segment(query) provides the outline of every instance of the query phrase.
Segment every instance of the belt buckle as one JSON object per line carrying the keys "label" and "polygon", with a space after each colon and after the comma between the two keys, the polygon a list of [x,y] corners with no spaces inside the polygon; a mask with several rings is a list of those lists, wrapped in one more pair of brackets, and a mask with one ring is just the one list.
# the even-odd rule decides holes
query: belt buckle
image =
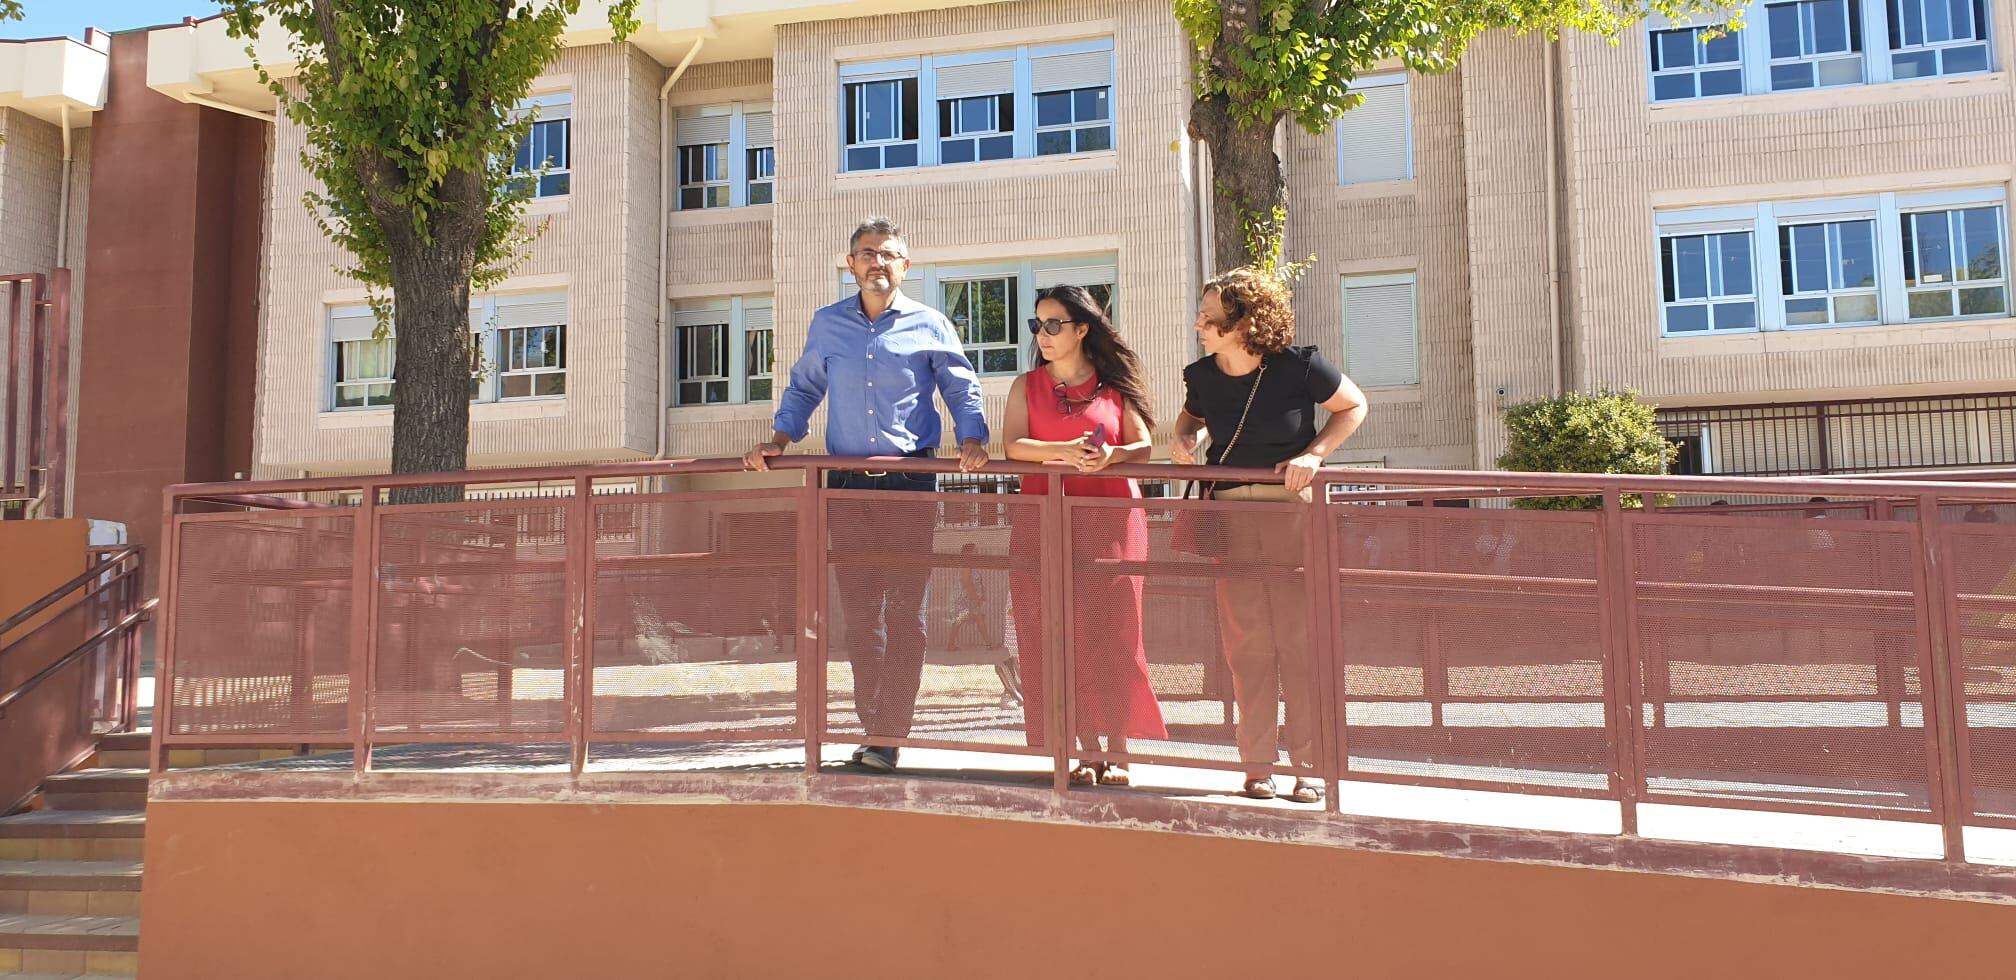
{"label": "belt buckle", "polygon": [[859,475],[870,478],[882,478],[889,475],[888,471],[881,471],[879,472],[863,472]]}

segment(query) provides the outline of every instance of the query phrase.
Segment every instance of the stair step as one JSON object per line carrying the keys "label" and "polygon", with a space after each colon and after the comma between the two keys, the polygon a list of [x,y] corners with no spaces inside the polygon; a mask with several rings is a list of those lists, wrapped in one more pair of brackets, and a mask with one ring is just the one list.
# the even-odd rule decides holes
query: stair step
{"label": "stair step", "polygon": [[[172,769],[194,768],[246,763],[292,757],[297,754],[291,749],[253,748],[172,748],[169,753],[168,766]],[[122,768],[148,768],[151,762],[150,748],[110,749],[101,746],[94,758],[96,766]]]}
{"label": "stair step", "polygon": [[44,783],[45,790],[52,791],[59,789],[70,792],[112,792],[137,790],[144,792],[149,780],[149,771],[144,768],[120,768],[102,767],[97,768],[73,770],[50,776]]}
{"label": "stair step", "polygon": [[142,863],[138,860],[0,860],[0,891],[49,889],[76,891],[138,891],[141,886]]}
{"label": "stair step", "polygon": [[143,838],[145,833],[145,809],[95,811],[37,811],[0,817],[0,840],[12,838]]}
{"label": "stair step", "polygon": [[136,916],[101,916],[0,913],[0,950],[32,950],[39,949],[85,951],[138,952],[139,923]]}
{"label": "stair step", "polygon": [[142,857],[145,829],[145,810],[45,810],[0,817],[0,860],[25,861],[136,861]]}
{"label": "stair step", "polygon": [[100,736],[99,745],[100,750],[137,750],[144,751],[150,747],[153,733],[151,729],[139,729],[135,731],[111,733]]}
{"label": "stair step", "polygon": [[148,778],[148,770],[133,768],[93,768],[56,774],[45,781],[42,788],[45,801],[52,810],[126,810],[145,807]]}
{"label": "stair step", "polygon": [[10,973],[0,973],[0,980],[119,980],[132,975],[98,974],[43,973]]}
{"label": "stair step", "polygon": [[109,980],[113,978],[132,977],[138,974],[138,952],[114,951],[82,951],[42,949],[10,950],[0,949],[0,971],[12,964],[19,964],[20,973],[0,972],[0,978],[7,980],[22,980],[26,978],[54,978],[62,980]]}

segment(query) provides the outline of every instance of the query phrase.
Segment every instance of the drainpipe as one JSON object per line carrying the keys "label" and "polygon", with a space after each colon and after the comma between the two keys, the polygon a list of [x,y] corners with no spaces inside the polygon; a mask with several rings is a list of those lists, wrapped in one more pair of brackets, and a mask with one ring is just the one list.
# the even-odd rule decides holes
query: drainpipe
{"label": "drainpipe", "polygon": [[1547,235],[1548,312],[1551,344],[1551,395],[1565,394],[1567,349],[1562,308],[1560,207],[1559,203],[1560,109],[1558,97],[1560,65],[1558,40],[1545,41],[1545,69],[1543,73],[1545,100],[1545,200]]}
{"label": "drainpipe", "polygon": [[55,267],[62,268],[67,264],[67,242],[70,190],[73,160],[72,129],[70,123],[69,105],[63,105],[61,111],[62,145],[63,149],[59,198],[59,218],[56,236]]}
{"label": "drainpipe", "polygon": [[658,304],[656,372],[659,396],[655,409],[657,434],[653,459],[665,459],[667,447],[667,419],[669,407],[663,396],[670,391],[669,349],[670,307],[667,272],[671,176],[674,167],[669,92],[695,59],[704,42],[704,37],[696,37],[692,46],[661,87],[659,93],[661,144],[661,167],[656,300]]}

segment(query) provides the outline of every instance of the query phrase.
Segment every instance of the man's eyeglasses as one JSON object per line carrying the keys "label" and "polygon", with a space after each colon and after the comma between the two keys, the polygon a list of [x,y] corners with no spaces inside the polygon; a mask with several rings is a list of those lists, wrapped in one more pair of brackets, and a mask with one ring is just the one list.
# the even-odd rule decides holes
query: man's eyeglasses
{"label": "man's eyeglasses", "polygon": [[892,264],[906,259],[907,255],[901,252],[889,250],[862,249],[854,253],[855,258],[865,263],[879,260],[885,264]]}
{"label": "man's eyeglasses", "polygon": [[1060,334],[1066,326],[1076,323],[1078,321],[1054,319],[1040,319],[1031,317],[1027,322],[1032,334],[1039,332],[1053,336]]}

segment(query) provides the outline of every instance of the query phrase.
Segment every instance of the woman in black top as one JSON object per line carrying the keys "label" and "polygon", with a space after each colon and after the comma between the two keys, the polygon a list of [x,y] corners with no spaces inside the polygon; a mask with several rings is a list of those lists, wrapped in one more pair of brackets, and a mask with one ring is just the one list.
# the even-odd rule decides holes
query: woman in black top
{"label": "woman in black top", "polygon": [[[1169,453],[1173,462],[1270,469],[1283,476],[1284,485],[1211,483],[1213,499],[1310,501],[1309,485],[1325,460],[1360,426],[1367,412],[1363,392],[1310,346],[1293,347],[1295,328],[1290,292],[1278,278],[1245,267],[1216,278],[1203,289],[1195,330],[1207,355],[1185,368],[1186,399]],[[1317,759],[1315,695],[1305,590],[1299,583],[1225,579],[1217,585],[1220,624],[1239,709],[1237,740],[1246,772],[1245,795],[1263,799],[1276,796],[1270,770],[1279,759],[1278,704],[1285,697],[1289,757],[1293,768],[1312,768]],[[1299,513],[1246,514],[1230,524],[1223,550],[1226,561],[1299,563],[1303,545],[1303,516]],[[1312,776],[1298,776],[1289,799],[1310,804],[1323,800],[1323,783]],[[1207,437],[1212,445],[1204,460],[1197,459],[1196,446]],[[1319,431],[1316,424],[1318,406],[1331,414]]]}

